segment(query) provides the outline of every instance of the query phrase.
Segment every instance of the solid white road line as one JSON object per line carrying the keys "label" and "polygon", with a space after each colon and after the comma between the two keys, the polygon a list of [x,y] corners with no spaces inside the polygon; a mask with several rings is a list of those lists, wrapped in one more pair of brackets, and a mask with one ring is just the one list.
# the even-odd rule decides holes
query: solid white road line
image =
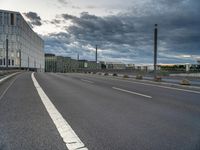
{"label": "solid white road line", "polygon": [[82,79],[81,80],[81,81],[89,83],[91,83],[91,84],[95,82],[93,82],[88,80]]}
{"label": "solid white road line", "polygon": [[116,90],[121,91],[128,93],[129,93],[140,96],[148,98],[153,98],[150,96],[139,93],[131,91],[130,91],[123,89],[115,87],[111,87]]}
{"label": "solid white road line", "polygon": [[39,84],[34,76],[34,74],[33,72],[31,76],[35,87],[36,88],[39,95],[46,109],[49,114],[62,138],[66,145],[69,150],[88,150],[83,143],[76,134],[67,122],[62,116],[56,108],[48,97],[43,90]]}

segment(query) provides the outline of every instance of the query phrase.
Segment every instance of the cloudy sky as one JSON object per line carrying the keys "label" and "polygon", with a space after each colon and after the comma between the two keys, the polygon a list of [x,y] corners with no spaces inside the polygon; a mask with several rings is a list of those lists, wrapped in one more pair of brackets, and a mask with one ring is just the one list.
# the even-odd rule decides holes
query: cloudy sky
{"label": "cloudy sky", "polygon": [[200,0],[108,0],[95,1],[93,0],[0,0],[0,9],[19,11],[29,23],[35,32],[37,32],[45,41],[45,52],[76,58],[78,52],[81,59],[95,60],[95,45],[98,45],[99,51],[99,60],[104,61],[109,61],[139,64],[153,64],[153,36],[154,24],[157,23],[159,27],[158,56],[158,63],[196,63],[196,59],[200,57]]}

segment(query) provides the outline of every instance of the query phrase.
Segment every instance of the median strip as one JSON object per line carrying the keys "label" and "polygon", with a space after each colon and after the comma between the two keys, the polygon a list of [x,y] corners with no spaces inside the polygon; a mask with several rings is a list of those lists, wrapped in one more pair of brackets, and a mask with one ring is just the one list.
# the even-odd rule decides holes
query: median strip
{"label": "median strip", "polygon": [[45,93],[37,81],[34,75],[34,73],[33,72],[31,76],[35,87],[46,109],[48,113],[55,125],[58,131],[64,142],[69,150],[88,150],[85,146],[84,144],[79,138],[67,122],[59,112],[49,98]]}
{"label": "median strip", "polygon": [[119,88],[115,87],[112,87],[113,89],[124,92],[136,95],[148,98],[152,98],[152,97],[147,95],[135,92],[126,90],[124,89]]}

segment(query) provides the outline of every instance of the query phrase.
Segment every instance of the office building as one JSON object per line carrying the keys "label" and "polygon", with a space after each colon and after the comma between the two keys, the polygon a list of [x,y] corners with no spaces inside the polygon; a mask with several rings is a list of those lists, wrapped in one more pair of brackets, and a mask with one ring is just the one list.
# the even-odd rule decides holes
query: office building
{"label": "office building", "polygon": [[2,69],[9,68],[17,68],[35,70],[39,71],[43,71],[44,69],[44,42],[32,29],[24,19],[22,15],[18,12],[0,10],[0,68]]}
{"label": "office building", "polygon": [[64,73],[69,72],[77,72],[85,70],[96,70],[97,68],[100,69],[100,64],[96,64],[96,61],[81,60],[77,60],[70,58],[72,57],[57,56],[53,54],[45,54],[45,72],[60,72]]}

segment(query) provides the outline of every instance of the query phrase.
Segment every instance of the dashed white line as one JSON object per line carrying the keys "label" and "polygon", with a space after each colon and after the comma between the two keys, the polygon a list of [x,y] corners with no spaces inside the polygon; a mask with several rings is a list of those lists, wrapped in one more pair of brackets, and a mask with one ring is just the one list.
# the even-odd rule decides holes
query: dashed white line
{"label": "dashed white line", "polygon": [[93,84],[94,82],[88,80],[82,79],[81,80],[81,81]]}
{"label": "dashed white line", "polygon": [[59,133],[66,145],[69,150],[88,150],[88,148],[86,148],[84,144],[79,138],[67,122],[59,112],[48,97],[43,90],[39,84],[34,76],[34,74],[33,72],[31,76],[34,84],[40,97],[46,109],[54,123]]}
{"label": "dashed white line", "polygon": [[[153,83],[153,81],[149,81],[147,82],[152,82],[152,85],[151,83],[143,83],[138,81],[124,80],[111,78],[99,77],[95,77],[93,78],[98,78],[96,79],[100,78],[100,79],[113,80],[125,82],[138,84],[143,85],[151,86],[156,87],[163,88],[167,89],[180,91],[187,92],[191,93],[200,94],[200,91],[191,90],[187,89],[183,89],[179,88],[166,86],[162,85],[157,85]],[[134,80],[136,79],[131,79]]]}
{"label": "dashed white line", "polygon": [[[183,89],[172,87],[165,86],[152,84],[148,83],[141,83],[132,81],[128,81],[126,82],[132,83],[144,85],[150,86],[163,88],[168,89],[180,91],[193,93],[198,94],[200,94],[200,91],[196,91],[192,90]],[[122,81],[121,79],[120,81]]]}
{"label": "dashed white line", "polygon": [[148,98],[152,98],[152,97],[147,95],[135,92],[123,89],[115,87],[111,87],[116,90],[121,91],[132,94],[144,97]]}

